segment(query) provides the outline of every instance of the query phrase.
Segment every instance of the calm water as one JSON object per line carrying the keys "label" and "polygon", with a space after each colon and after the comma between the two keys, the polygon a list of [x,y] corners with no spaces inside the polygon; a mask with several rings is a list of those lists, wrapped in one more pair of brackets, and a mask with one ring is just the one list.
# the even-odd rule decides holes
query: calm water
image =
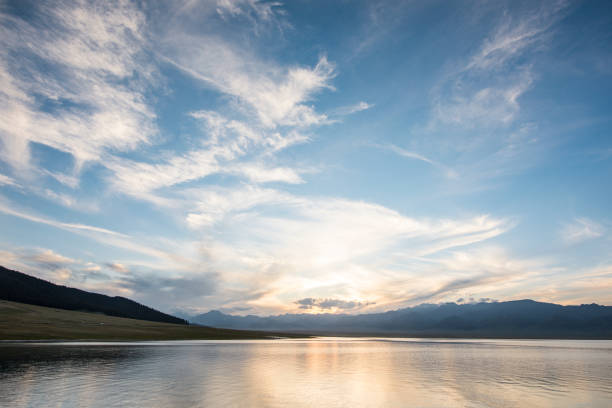
{"label": "calm water", "polygon": [[612,341],[466,341],[347,339],[313,339],[309,340],[160,342],[140,343],[0,344],[0,407],[8,407],[259,407],[507,407],[612,407]]}

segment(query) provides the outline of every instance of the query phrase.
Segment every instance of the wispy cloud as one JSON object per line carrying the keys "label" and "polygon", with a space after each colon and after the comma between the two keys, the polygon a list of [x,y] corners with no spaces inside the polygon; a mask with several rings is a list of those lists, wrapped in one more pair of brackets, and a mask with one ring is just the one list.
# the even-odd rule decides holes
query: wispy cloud
{"label": "wispy cloud", "polygon": [[0,212],[32,222],[50,226],[86,237],[102,245],[123,250],[146,256],[147,260],[140,263],[151,265],[155,269],[166,268],[177,271],[188,271],[199,270],[201,266],[199,259],[183,255],[186,244],[166,241],[160,237],[150,238],[139,238],[115,231],[103,228],[85,224],[62,222],[49,217],[37,215],[22,209],[16,208],[5,200],[0,200]]}
{"label": "wispy cloud", "polygon": [[506,15],[492,35],[485,40],[480,49],[471,59],[465,68],[467,70],[475,69],[484,70],[501,69],[508,61],[519,56],[526,50],[541,42],[545,37],[546,32],[563,16],[562,12],[570,3],[566,0],[558,0],[545,3],[537,10],[519,18],[515,21],[511,17]]}
{"label": "wispy cloud", "polygon": [[291,126],[304,127],[326,123],[328,119],[326,115],[317,113],[313,107],[306,104],[315,94],[325,89],[333,89],[329,82],[334,76],[334,66],[323,55],[314,67],[280,67],[262,62],[248,50],[241,49],[218,38],[204,35],[195,36],[180,32],[171,32],[164,40],[166,52],[160,57],[188,74],[221,92],[238,98],[242,108],[255,115],[261,125],[266,128],[274,128],[278,126]]}
{"label": "wispy cloud", "polygon": [[[106,150],[130,150],[142,143],[146,143],[155,131],[153,123],[154,114],[144,101],[141,83],[136,77],[136,66],[144,76],[146,67],[140,63],[144,39],[143,31],[144,15],[128,2],[106,3],[95,7],[87,2],[67,2],[40,6],[34,15],[45,24],[31,23],[9,15],[2,15],[0,78],[3,90],[0,94],[0,136],[3,148],[0,153],[3,160],[16,168],[22,169],[30,167],[29,142],[41,143],[72,155],[77,169],[86,161],[98,160]],[[38,70],[38,64],[46,64],[46,70]]]}
{"label": "wispy cloud", "polygon": [[104,165],[114,173],[109,182],[115,189],[123,193],[164,205],[172,205],[172,201],[162,197],[154,192],[158,189],[201,179],[214,174],[231,174],[255,183],[278,182],[297,184],[303,181],[300,175],[304,170],[283,166],[273,166],[274,154],[295,144],[307,142],[308,138],[296,130],[270,131],[256,124],[252,124],[236,119],[231,119],[212,111],[191,112],[190,116],[198,121],[202,129],[201,147],[190,151],[175,154],[163,162],[151,163],[139,162],[125,159],[109,158]]}
{"label": "wispy cloud", "polygon": [[561,230],[562,239],[569,244],[573,244],[592,239],[601,237],[605,233],[605,228],[600,224],[586,217],[577,217],[571,222],[564,225]]}
{"label": "wispy cloud", "polygon": [[421,161],[429,164],[439,169],[444,173],[446,177],[453,179],[457,178],[458,176],[457,172],[450,168],[438,162],[428,158],[420,154],[397,146],[392,144],[387,145],[377,145],[377,147],[389,150],[403,157],[407,158]]}
{"label": "wispy cloud", "polygon": [[332,111],[332,114],[338,116],[344,116],[349,115],[370,109],[375,106],[372,104],[370,104],[364,101],[361,101],[353,105],[345,106],[337,108]]}
{"label": "wispy cloud", "polygon": [[483,41],[478,51],[470,57],[468,61],[452,71],[435,90],[433,96],[433,124],[437,121],[443,124],[457,125],[470,129],[486,127],[507,126],[515,120],[520,110],[519,98],[532,87],[534,80],[532,65],[528,62],[516,62],[520,57],[528,61],[526,54],[535,50],[548,39],[550,30],[563,15],[563,11],[569,4],[565,1],[557,1],[540,7],[518,16],[506,13],[493,31]]}
{"label": "wispy cloud", "polygon": [[510,124],[514,120],[520,109],[518,100],[531,86],[533,82],[532,75],[528,69],[525,69],[505,78],[504,84],[489,84],[481,88],[471,89],[465,89],[460,92],[452,91],[451,95],[437,96],[434,103],[434,117],[439,121],[445,124],[458,125],[471,129],[475,128]]}
{"label": "wispy cloud", "polygon": [[[549,260],[534,258],[525,259],[513,256],[501,247],[485,244],[476,246],[455,249],[421,259],[422,263],[411,263],[409,268],[419,273],[412,273],[409,285],[404,281],[405,271],[393,273],[389,270],[388,282],[370,289],[366,296],[372,296],[377,292],[381,297],[378,303],[390,308],[408,304],[412,305],[424,302],[443,302],[454,301],[458,298],[482,298],[487,297],[524,298],[531,289],[528,283],[559,271]],[[407,264],[404,260],[403,265]]]}
{"label": "wispy cloud", "polygon": [[19,187],[18,183],[12,178],[3,174],[0,174],[0,185],[4,185],[16,187]]}
{"label": "wispy cloud", "polygon": [[75,232],[91,232],[105,235],[121,237],[127,237],[124,234],[103,228],[93,226],[84,224],[62,222],[32,214],[13,207],[0,197],[0,212],[16,217],[37,223],[49,225],[58,228]]}
{"label": "wispy cloud", "polygon": [[248,16],[255,25],[259,21],[269,21],[275,18],[277,14],[274,9],[280,6],[281,2],[263,2],[255,0],[216,0],[215,5],[217,13],[223,16]]}

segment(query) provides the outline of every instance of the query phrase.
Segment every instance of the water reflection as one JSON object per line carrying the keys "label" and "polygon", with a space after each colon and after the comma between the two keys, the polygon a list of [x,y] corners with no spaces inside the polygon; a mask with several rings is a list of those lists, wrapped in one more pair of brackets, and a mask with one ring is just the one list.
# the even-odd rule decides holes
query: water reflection
{"label": "water reflection", "polygon": [[430,407],[607,407],[612,406],[612,342],[429,341],[366,339],[317,339],[300,341],[189,342],[70,344],[0,344],[0,406],[15,407],[209,407],[213,406],[260,407],[380,407],[407,406]]}

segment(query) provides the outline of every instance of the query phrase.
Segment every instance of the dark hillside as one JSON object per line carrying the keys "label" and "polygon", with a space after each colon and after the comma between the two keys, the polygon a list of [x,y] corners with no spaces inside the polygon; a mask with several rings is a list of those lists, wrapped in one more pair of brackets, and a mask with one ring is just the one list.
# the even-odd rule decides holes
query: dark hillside
{"label": "dark hillside", "polygon": [[143,320],[179,324],[188,324],[185,320],[163,313],[126,298],[116,296],[112,297],[59,285],[15,271],[0,266],[0,299],[16,302],[76,311],[82,311],[102,313],[111,316],[122,317]]}

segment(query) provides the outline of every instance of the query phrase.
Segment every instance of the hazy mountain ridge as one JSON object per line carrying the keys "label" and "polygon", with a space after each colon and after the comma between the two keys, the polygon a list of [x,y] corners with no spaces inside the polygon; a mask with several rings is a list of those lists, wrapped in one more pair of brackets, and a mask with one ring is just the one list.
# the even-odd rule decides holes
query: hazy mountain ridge
{"label": "hazy mountain ridge", "polygon": [[186,324],[185,320],[166,314],[126,298],[117,296],[113,297],[55,284],[29,275],[0,266],[0,299],[17,302],[68,310],[94,312],[102,313],[111,316],[121,317],[167,323]]}
{"label": "hazy mountain ridge", "polygon": [[517,300],[504,302],[465,304],[446,303],[437,305],[425,304],[413,307],[380,313],[353,315],[339,314],[290,314],[262,317],[252,315],[244,316],[228,315],[218,311],[212,311],[188,319],[194,323],[223,328],[269,330],[288,330],[345,334],[384,334],[426,336],[473,337],[580,338],[612,338],[612,307],[593,304],[576,306],[565,306],[528,300]]}

